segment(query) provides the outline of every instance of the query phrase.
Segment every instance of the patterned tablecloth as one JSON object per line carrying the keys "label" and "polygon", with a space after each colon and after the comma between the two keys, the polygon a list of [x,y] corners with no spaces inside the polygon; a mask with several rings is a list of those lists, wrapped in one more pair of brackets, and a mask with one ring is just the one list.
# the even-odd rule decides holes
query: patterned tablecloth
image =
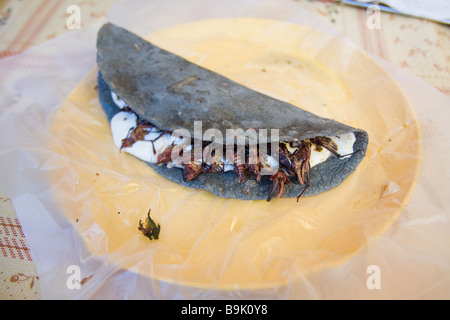
{"label": "patterned tablecloth", "polygon": [[[338,32],[346,36],[366,51],[401,67],[421,78],[445,94],[450,95],[450,27],[423,19],[397,15],[381,12],[378,24],[367,25],[371,12],[358,8],[345,6],[333,1],[293,0],[304,6]],[[0,59],[19,53],[32,46],[40,44],[67,31],[68,7],[76,4],[81,10],[81,28],[106,19],[108,10],[115,1],[111,0],[94,1],[90,0],[36,0],[32,1],[14,0],[0,1]],[[41,299],[39,277],[24,235],[11,201],[0,186],[0,299]]]}

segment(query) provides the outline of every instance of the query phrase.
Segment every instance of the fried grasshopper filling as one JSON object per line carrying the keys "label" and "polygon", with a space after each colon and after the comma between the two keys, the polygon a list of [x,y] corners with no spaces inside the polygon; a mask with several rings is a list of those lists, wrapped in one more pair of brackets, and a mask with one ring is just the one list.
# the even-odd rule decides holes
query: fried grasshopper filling
{"label": "fried grasshopper filling", "polygon": [[[293,142],[279,142],[279,152],[278,157],[268,154],[262,156],[247,148],[245,154],[245,159],[238,159],[237,152],[231,161],[223,157],[211,163],[206,161],[200,157],[196,158],[192,155],[191,161],[187,163],[172,159],[172,152],[176,146],[183,146],[181,152],[193,153],[194,147],[194,140],[186,142],[185,138],[173,135],[171,131],[162,130],[146,120],[141,118],[129,108],[125,102],[112,91],[111,96],[116,105],[121,109],[111,120],[111,129],[115,145],[121,150],[131,154],[144,161],[159,165],[165,165],[170,168],[175,167],[183,170],[183,177],[185,181],[193,180],[201,174],[235,172],[237,178],[240,183],[244,182],[249,174],[255,174],[257,182],[262,180],[261,169],[265,168],[272,172],[270,179],[272,181],[267,200],[281,198],[286,187],[291,184],[291,176],[295,182],[305,186],[297,198],[297,202],[310,185],[310,169],[325,161],[332,156],[346,158],[359,151],[354,151],[353,146],[356,140],[353,132],[330,137],[320,136]],[[203,144],[202,149],[207,148],[207,144]],[[250,157],[257,161],[249,161]]]}

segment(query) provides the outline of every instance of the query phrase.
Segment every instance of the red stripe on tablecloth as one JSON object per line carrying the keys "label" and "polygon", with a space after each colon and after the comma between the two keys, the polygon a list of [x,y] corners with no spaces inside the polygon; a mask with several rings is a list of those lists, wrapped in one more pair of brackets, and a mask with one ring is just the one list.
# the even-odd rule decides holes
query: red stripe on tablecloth
{"label": "red stripe on tablecloth", "polygon": [[29,20],[24,25],[20,31],[14,39],[10,44],[4,51],[0,52],[0,57],[3,58],[13,54],[18,53],[18,51],[14,50],[14,46],[15,47],[17,43],[19,43],[30,28],[33,27],[34,23],[33,23],[37,18],[40,14],[40,13],[45,6],[40,5],[34,12]]}
{"label": "red stripe on tablecloth", "polygon": [[8,218],[0,217],[0,253],[3,257],[18,258],[22,260],[27,259],[28,261],[32,261],[30,250],[27,246],[25,240],[25,236],[23,232],[20,224],[17,218]]}
{"label": "red stripe on tablecloth", "polygon": [[8,217],[9,218],[0,217],[0,234],[4,234],[8,236],[12,234],[14,236],[19,236],[24,238],[25,236],[22,230],[19,220],[16,218],[13,219]]}
{"label": "red stripe on tablecloth", "polygon": [[368,43],[367,32],[366,34],[367,26],[366,22],[367,20],[366,11],[362,10],[363,9],[358,9],[358,19],[360,27],[359,28],[361,39],[362,47],[367,51],[369,51],[369,47]]}
{"label": "red stripe on tablecloth", "polygon": [[3,257],[16,258],[18,258],[22,260],[27,259],[28,261],[32,261],[32,256],[31,258],[30,250],[22,239],[18,239],[20,243],[18,243],[17,239],[11,238],[12,239],[6,238],[0,238],[0,251]]}
{"label": "red stripe on tablecloth", "polygon": [[35,38],[37,34],[38,35],[49,19],[55,12],[59,7],[61,5],[61,1],[55,1],[55,2],[54,6],[50,9],[41,22],[38,26],[30,36],[27,42],[23,42],[21,48],[20,46],[19,52],[23,51],[31,42],[31,39]]}
{"label": "red stripe on tablecloth", "polygon": [[367,22],[368,16],[366,10],[358,9],[358,17],[361,40],[363,49],[376,55],[386,60],[389,60],[389,56],[386,48],[384,36],[382,32],[382,25],[380,29],[369,29],[367,26]]}
{"label": "red stripe on tablecloth", "polygon": [[[31,17],[24,25],[20,31],[14,39],[6,49],[0,52],[0,59],[22,52],[30,44],[32,39],[41,31],[51,14],[54,14],[55,10],[61,5],[61,1],[53,1],[53,6],[49,10],[44,16],[43,19],[41,18],[43,10],[49,7],[48,5],[40,5],[34,12]],[[29,31],[35,29],[28,37],[26,37]]]}
{"label": "red stripe on tablecloth", "polygon": [[382,59],[389,60],[389,56],[387,51],[386,49],[386,45],[384,35],[382,31],[383,26],[381,24],[381,29],[379,30],[374,29],[376,39],[377,41],[379,53],[379,55]]}

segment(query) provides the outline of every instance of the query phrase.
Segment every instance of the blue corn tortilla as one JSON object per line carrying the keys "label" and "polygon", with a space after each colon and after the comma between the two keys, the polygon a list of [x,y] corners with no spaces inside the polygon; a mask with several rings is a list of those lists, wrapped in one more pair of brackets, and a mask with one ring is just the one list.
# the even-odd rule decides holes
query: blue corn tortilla
{"label": "blue corn tortilla", "polygon": [[[275,99],[241,85],[216,73],[190,62],[179,56],[153,45],[142,38],[120,27],[107,23],[100,29],[97,40],[98,86],[99,100],[109,120],[120,110],[111,98],[111,89],[121,97],[133,111],[162,130],[187,129],[194,137],[194,121],[202,121],[203,132],[212,127],[226,133],[226,129],[278,129],[280,141],[288,142],[322,136],[333,136],[353,132],[356,138],[353,150],[362,150],[344,159],[332,155],[324,162],[312,168],[310,172],[310,186],[302,196],[313,196],[329,190],[341,184],[357,167],[364,157],[368,142],[368,135],[364,130],[356,129],[336,121],[320,117],[287,103]],[[206,190],[220,197],[253,200],[262,200],[267,198],[271,184],[270,177],[264,175],[259,183],[253,173],[248,174],[245,182],[240,183],[235,172],[217,173],[202,173],[195,179],[187,182],[183,180],[183,169],[148,163],[157,173],[178,184],[191,188]],[[306,188],[291,177],[291,186],[286,186],[283,197],[296,197]]]}

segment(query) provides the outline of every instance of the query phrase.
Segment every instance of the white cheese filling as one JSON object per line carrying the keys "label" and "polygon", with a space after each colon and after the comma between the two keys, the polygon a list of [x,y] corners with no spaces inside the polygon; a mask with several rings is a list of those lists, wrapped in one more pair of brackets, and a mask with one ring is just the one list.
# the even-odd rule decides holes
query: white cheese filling
{"label": "white cheese filling", "polygon": [[[175,137],[168,133],[163,133],[155,127],[150,130],[143,140],[136,141],[129,147],[122,148],[122,141],[128,138],[132,130],[136,127],[137,119],[137,115],[132,112],[124,111],[120,111],[114,115],[111,121],[111,128],[114,142],[117,147],[122,150],[133,155],[142,160],[151,163],[157,163],[158,154],[162,153],[168,146],[184,143],[184,138]],[[345,158],[349,157],[354,151],[353,146],[356,140],[354,133],[348,133],[329,137],[335,142],[338,147],[338,153]],[[334,156],[330,151],[323,147],[318,147],[314,145],[311,148],[310,166],[311,168],[327,160],[330,156]],[[111,92],[112,99],[117,106],[122,109],[128,105],[121,99],[113,92]],[[270,167],[276,169],[280,166],[273,156],[268,156],[264,163]],[[222,158],[224,165],[224,171],[234,171],[234,165],[227,160]],[[170,162],[166,166],[184,168],[180,163]],[[295,149],[286,144],[290,153],[294,153]],[[188,144],[184,151],[190,151],[193,147]]]}
{"label": "white cheese filling", "polygon": [[[144,140],[140,140],[133,143],[132,146],[122,148],[122,141],[128,138],[129,134],[136,126],[137,116],[133,112],[121,111],[114,115],[111,121],[111,127],[114,144],[121,150],[131,154],[144,161],[152,163],[157,163],[158,154],[162,153],[168,146],[180,144],[184,142],[184,138],[175,137],[168,133],[162,133],[156,128],[152,128],[144,138]],[[178,166],[176,163],[169,163],[168,166]],[[185,150],[189,151],[187,147]]]}

